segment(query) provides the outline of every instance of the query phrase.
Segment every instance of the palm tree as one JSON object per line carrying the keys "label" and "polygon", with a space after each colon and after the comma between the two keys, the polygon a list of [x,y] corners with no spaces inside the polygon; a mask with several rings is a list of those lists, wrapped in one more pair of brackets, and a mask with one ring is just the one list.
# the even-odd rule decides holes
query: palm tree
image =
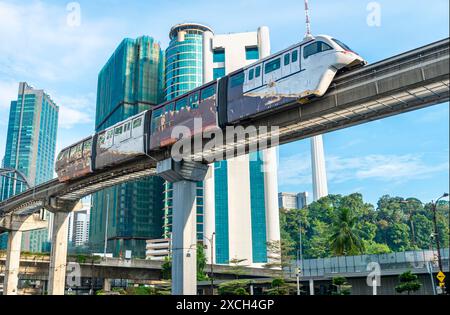
{"label": "palm tree", "polygon": [[349,208],[341,208],[337,210],[337,213],[333,220],[332,225],[332,234],[330,239],[332,251],[335,255],[340,256],[349,255],[359,253],[363,253],[364,249],[363,243],[360,237],[361,232],[355,228],[358,218],[354,216]]}

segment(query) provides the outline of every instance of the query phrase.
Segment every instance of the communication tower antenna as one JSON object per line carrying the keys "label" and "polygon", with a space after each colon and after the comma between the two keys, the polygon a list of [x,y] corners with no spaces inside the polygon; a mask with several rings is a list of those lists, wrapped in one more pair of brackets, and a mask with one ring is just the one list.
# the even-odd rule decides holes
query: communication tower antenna
{"label": "communication tower antenna", "polygon": [[312,35],[311,32],[311,26],[310,22],[309,7],[308,0],[304,0],[305,6],[306,24],[306,32],[305,39],[309,39],[314,37]]}

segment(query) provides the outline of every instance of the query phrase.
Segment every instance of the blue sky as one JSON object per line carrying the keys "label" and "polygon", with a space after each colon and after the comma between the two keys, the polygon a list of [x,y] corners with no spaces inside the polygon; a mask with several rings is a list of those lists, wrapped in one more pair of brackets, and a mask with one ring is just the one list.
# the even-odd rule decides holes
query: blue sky
{"label": "blue sky", "polygon": [[[17,96],[18,81],[26,81],[36,87],[45,89],[61,107],[57,146],[58,150],[91,133],[93,129],[98,72],[123,38],[150,35],[159,40],[164,48],[168,45],[168,33],[171,26],[179,22],[194,21],[209,25],[218,33],[253,31],[260,25],[268,25],[271,31],[272,52],[280,50],[302,39],[305,31],[303,1],[230,0],[226,1],[183,0],[161,1],[123,1],[115,0],[79,1],[81,12],[81,25],[71,28],[67,23],[66,5],[71,1],[0,1],[0,154],[3,155],[5,142],[10,101]],[[374,202],[384,193],[406,197],[413,196],[428,201],[449,190],[449,107],[448,103],[327,134],[324,138],[330,193],[348,194],[357,191],[363,193],[367,201]],[[378,1],[381,9],[381,25],[377,27],[369,26],[367,21],[369,1],[353,0],[310,0],[313,34],[330,34],[345,42],[371,63],[393,55],[449,36],[449,4],[447,0],[420,1],[416,0]],[[279,183],[280,191],[311,191],[310,144],[308,139],[282,146],[280,150]]]}

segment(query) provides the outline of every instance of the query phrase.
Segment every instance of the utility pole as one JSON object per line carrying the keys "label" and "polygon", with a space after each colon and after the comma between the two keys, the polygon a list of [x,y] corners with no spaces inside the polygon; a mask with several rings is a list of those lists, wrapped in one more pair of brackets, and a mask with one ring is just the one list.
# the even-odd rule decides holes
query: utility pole
{"label": "utility pole", "polygon": [[302,264],[303,260],[302,255],[302,221],[300,217],[299,228],[299,247],[297,253],[297,268],[296,273],[297,278],[297,295],[300,295],[300,274],[302,271]]}

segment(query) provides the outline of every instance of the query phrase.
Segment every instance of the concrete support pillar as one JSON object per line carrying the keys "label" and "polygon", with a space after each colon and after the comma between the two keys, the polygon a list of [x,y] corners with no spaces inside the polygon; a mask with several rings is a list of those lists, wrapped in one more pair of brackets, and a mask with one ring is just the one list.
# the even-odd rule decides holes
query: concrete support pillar
{"label": "concrete support pillar", "polygon": [[54,216],[50,261],[49,278],[49,286],[48,291],[49,295],[64,295],[65,289],[65,284],[67,261],[68,232],[68,224],[69,212],[56,212]]}
{"label": "concrete support pillar", "polygon": [[105,278],[103,282],[103,290],[106,292],[110,292],[111,290],[111,279],[109,279]]}
{"label": "concrete support pillar", "polygon": [[197,240],[196,233],[196,198],[197,186],[196,182],[188,181],[185,180],[173,183],[174,190],[173,197],[173,229],[172,236],[173,240],[172,257],[172,295],[196,295],[197,291],[197,273],[196,266],[197,262],[196,253]]}
{"label": "concrete support pillar", "polygon": [[[205,252],[206,259],[208,264],[212,263],[211,262],[211,239],[214,232],[215,234],[215,189],[214,168],[215,168],[214,164],[210,164],[208,168],[208,172],[205,179],[204,184],[204,208],[203,225],[204,245],[207,245],[208,249]],[[212,258],[214,264],[215,262],[215,254]]]}
{"label": "concrete support pillar", "polygon": [[17,295],[18,287],[18,278],[20,263],[21,244],[22,236],[22,231],[9,231],[8,235],[7,254],[5,266],[6,267],[5,274],[3,293],[5,295]]}
{"label": "concrete support pillar", "polygon": [[314,280],[312,279],[309,280],[309,285],[310,295],[314,295],[315,291],[314,293]]}
{"label": "concrete support pillar", "polygon": [[262,59],[269,56],[271,51],[270,39],[270,35],[269,28],[266,26],[262,26],[258,28],[257,37],[258,38],[259,56]]}

